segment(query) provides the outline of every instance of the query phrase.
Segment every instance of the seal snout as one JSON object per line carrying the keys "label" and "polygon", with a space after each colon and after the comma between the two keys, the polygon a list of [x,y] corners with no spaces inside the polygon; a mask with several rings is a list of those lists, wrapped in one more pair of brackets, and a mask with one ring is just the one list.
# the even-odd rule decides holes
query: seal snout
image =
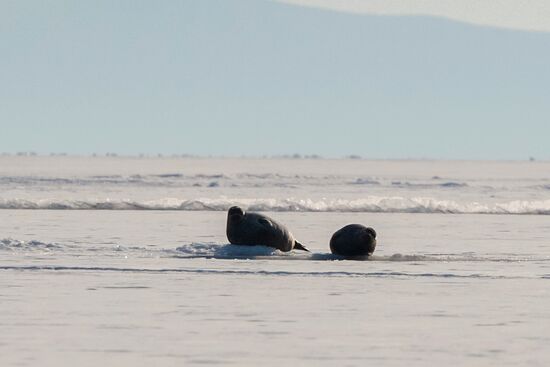
{"label": "seal snout", "polygon": [[237,206],[232,206],[228,211],[228,215],[231,217],[240,217],[244,216],[244,210]]}
{"label": "seal snout", "polygon": [[365,231],[374,241],[376,238],[376,233],[374,229],[370,227],[367,227],[365,230]]}

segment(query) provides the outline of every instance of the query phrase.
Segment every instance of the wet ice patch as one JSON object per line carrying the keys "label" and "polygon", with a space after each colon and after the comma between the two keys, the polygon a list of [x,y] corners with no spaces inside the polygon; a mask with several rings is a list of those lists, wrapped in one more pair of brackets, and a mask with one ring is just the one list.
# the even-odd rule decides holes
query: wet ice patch
{"label": "wet ice patch", "polygon": [[204,243],[193,243],[181,246],[176,248],[177,254],[186,257],[199,257],[226,258],[252,258],[268,256],[280,255],[284,254],[281,251],[267,246],[248,246],[228,244]]}

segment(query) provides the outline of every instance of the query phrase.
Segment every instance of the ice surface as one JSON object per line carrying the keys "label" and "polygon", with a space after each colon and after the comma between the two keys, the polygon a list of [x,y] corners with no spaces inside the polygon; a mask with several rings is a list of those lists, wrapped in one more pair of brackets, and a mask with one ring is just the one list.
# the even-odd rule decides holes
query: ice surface
{"label": "ice surface", "polygon": [[[167,206],[187,200],[214,202],[221,208],[199,210],[74,210],[0,209],[0,298],[2,366],[56,366],[77,364],[81,366],[221,365],[402,366],[451,365],[455,366],[520,365],[547,366],[550,360],[547,349],[550,318],[550,226],[546,215],[509,215],[406,212],[393,213],[356,211],[279,210],[276,205],[259,208],[289,227],[297,239],[313,251],[284,253],[270,248],[228,245],[225,235],[226,214],[220,206],[236,202],[248,207],[271,200],[278,205],[292,197],[318,204],[400,197],[405,202],[421,197],[453,203],[459,207],[472,203],[495,208],[498,203],[508,203],[510,210],[548,201],[547,163],[487,162],[414,162],[234,160],[145,160],[117,159],[0,157],[0,200],[67,203],[96,201],[154,203]],[[362,223],[376,228],[379,242],[373,257],[363,261],[345,260],[329,253],[328,241],[333,232],[348,223]],[[359,178],[376,180],[379,184],[355,181]],[[206,187],[210,181],[218,181],[219,187]],[[126,178],[137,175],[141,177],[130,183]],[[466,185],[441,185],[450,181]]]}
{"label": "ice surface", "polygon": [[319,200],[287,198],[283,199],[253,199],[231,198],[212,199],[204,198],[185,200],[171,198],[141,202],[128,200],[65,200],[59,201],[46,199],[35,201],[16,199],[0,200],[0,209],[38,209],[67,210],[172,210],[195,211],[226,211],[231,205],[239,205],[251,211],[269,211],[284,212],[288,211],[305,212],[353,212],[376,213],[441,213],[464,214],[519,214],[550,215],[550,200],[518,200],[493,204],[474,202],[461,203],[450,200],[437,200],[433,198],[421,197],[406,198],[402,197],[384,197],[368,196],[362,199],[350,200],[337,199],[333,200]]}
{"label": "ice surface", "polygon": [[240,205],[249,210],[260,211],[399,213],[502,214],[513,214],[550,215],[550,200],[547,195],[550,184],[550,162],[467,162],[335,160],[221,159],[164,159],[57,157],[0,157],[0,209],[141,210],[224,211],[232,205]]}

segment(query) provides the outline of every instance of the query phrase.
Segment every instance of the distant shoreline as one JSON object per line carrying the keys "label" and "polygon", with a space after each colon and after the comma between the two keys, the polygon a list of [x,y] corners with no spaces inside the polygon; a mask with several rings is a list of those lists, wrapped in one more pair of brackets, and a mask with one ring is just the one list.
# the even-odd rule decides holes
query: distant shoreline
{"label": "distant shoreline", "polygon": [[428,158],[424,157],[394,158],[366,157],[354,154],[341,156],[323,156],[316,154],[301,154],[297,153],[293,154],[271,155],[206,155],[184,154],[129,154],[107,153],[78,154],[58,153],[15,152],[17,153],[5,152],[1,152],[0,158],[57,158],[61,157],[72,158],[95,158],[99,159],[103,158],[116,159],[186,159],[232,159],[255,160],[344,160],[371,161],[454,161],[495,162],[548,162],[550,159],[538,159],[528,156],[524,159],[495,159],[481,158],[477,159],[469,158]]}

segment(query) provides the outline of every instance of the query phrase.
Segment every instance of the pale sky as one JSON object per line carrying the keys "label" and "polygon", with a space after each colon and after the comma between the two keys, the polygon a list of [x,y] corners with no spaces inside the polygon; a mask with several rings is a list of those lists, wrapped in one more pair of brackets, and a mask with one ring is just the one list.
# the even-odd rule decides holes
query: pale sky
{"label": "pale sky", "polygon": [[546,0],[418,0],[414,1],[408,0],[276,0],[285,3],[304,6],[315,7],[331,10],[361,14],[392,15],[423,15],[441,17],[481,25],[523,30],[550,32],[550,1]]}
{"label": "pale sky", "polygon": [[[380,2],[348,1],[317,1],[306,7],[265,0],[168,0],[157,2],[138,0],[111,1],[31,0],[0,1],[0,152],[21,152],[85,154],[113,152],[120,154],[274,155],[299,153],[335,157],[353,154],[374,158],[528,159],[550,159],[550,32],[531,32],[522,29],[542,28],[547,10],[539,1],[513,3],[540,5],[532,22],[527,20],[525,7],[511,9],[512,2],[490,1],[504,4],[498,19],[478,1],[456,1],[462,7],[434,7],[449,1],[410,1],[422,7],[403,9],[405,2]],[[336,4],[350,4],[347,12],[320,9]],[[497,20],[499,27],[472,25],[479,18],[485,25]],[[445,13],[446,17],[407,15]],[[469,23],[451,21],[449,16],[469,21]]]}

